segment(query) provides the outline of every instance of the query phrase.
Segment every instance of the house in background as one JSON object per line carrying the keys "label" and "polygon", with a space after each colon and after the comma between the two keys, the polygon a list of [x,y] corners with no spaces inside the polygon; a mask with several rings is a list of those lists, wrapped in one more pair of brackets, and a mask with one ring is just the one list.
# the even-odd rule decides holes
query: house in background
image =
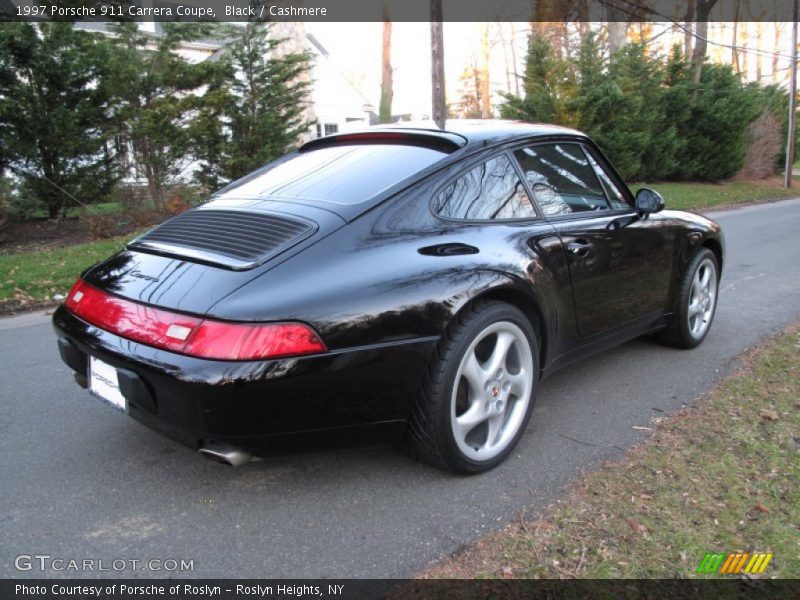
{"label": "house in background", "polygon": [[377,122],[376,109],[361,91],[342,73],[321,43],[312,34],[308,33],[304,36],[308,41],[314,56],[312,99],[312,107],[316,114],[316,122],[314,137],[320,137],[343,131],[361,128]]}
{"label": "house in background", "polygon": [[[287,40],[278,49],[283,53],[309,51],[313,57],[310,76],[312,83],[310,102],[306,114],[307,120],[313,123],[303,141],[339,132],[362,128],[378,121],[375,106],[344,74],[326,48],[311,34],[306,32],[303,23],[275,22],[270,25],[275,36]],[[208,60],[218,60],[225,52],[226,40],[213,38],[184,42],[176,52],[189,62],[196,63]],[[80,29],[111,34],[111,22],[78,22],[75,26]],[[157,37],[163,32],[160,22],[141,22],[138,26],[143,33]]]}

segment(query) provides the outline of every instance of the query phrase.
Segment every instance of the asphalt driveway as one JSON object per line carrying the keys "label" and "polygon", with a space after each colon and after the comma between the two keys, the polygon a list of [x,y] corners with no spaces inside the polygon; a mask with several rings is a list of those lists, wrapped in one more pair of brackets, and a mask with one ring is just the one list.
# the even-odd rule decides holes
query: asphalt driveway
{"label": "asphalt driveway", "polygon": [[[112,410],[76,386],[58,356],[50,324],[39,314],[0,320],[0,504],[0,577],[118,575],[122,576],[265,577],[405,577],[470,540],[517,517],[524,506],[529,514],[557,498],[573,477],[615,456],[646,434],[632,428],[689,403],[733,367],[738,353],[800,316],[800,198],[715,214],[724,226],[728,248],[716,320],[704,345],[693,351],[678,351],[641,339],[565,370],[542,384],[529,430],[512,457],[493,472],[469,478],[448,475],[385,449],[359,449],[274,457],[236,469],[213,464]],[[35,554],[67,559],[123,560],[192,559],[193,572],[169,573],[142,570],[141,566],[103,573],[44,570],[18,571],[15,557]]]}

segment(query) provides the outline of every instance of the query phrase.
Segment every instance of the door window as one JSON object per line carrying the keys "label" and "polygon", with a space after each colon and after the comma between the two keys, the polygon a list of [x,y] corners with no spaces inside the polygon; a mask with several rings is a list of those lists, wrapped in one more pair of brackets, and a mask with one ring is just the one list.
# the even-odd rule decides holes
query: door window
{"label": "door window", "polygon": [[599,163],[594,156],[590,148],[582,147],[591,165],[595,171],[605,191],[610,204],[613,209],[622,209],[629,208],[630,206],[621,192],[619,188],[612,178]]}
{"label": "door window", "polygon": [[536,214],[513,164],[506,154],[501,154],[471,169],[445,188],[434,200],[434,209],[437,214],[446,218],[476,220],[534,218]]}
{"label": "door window", "polygon": [[536,201],[546,217],[609,209],[609,204],[604,189],[580,145],[572,143],[551,143],[535,145],[515,151],[514,154],[521,166]]}

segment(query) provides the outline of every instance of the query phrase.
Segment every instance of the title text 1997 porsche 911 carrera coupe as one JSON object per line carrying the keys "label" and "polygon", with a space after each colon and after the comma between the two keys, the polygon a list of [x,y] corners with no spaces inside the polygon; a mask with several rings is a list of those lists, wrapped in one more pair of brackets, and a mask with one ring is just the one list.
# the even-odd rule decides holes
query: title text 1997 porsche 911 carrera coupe
{"label": "title text 1997 porsche 911 carrera coupe", "polygon": [[84,272],[53,317],[60,353],[80,384],[130,416],[220,462],[238,465],[255,453],[313,445],[370,443],[399,439],[430,463],[463,474],[494,468],[511,452],[529,422],[538,381],[553,371],[583,357],[650,332],[669,345],[689,349],[704,340],[714,316],[724,247],[720,226],[700,215],[666,210],[658,193],[642,188],[634,197],[596,145],[581,133],[559,127],[497,121],[451,121],[447,130],[406,127],[380,128],[319,138],[216,193],[209,202],[167,221],[129,243],[123,251]]}

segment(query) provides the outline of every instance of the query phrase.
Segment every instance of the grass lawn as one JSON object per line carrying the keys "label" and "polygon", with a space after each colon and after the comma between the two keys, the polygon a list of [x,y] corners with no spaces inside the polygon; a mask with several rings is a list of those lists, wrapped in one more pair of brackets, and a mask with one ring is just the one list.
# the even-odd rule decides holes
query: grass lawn
{"label": "grass lawn", "polygon": [[583,478],[537,522],[520,522],[480,541],[458,555],[428,569],[422,577],[606,578],[733,577],[729,575],[698,575],[696,571],[707,552],[774,552],[774,556],[762,577],[800,578],[800,377],[800,323],[746,355],[744,367],[691,407],[660,422],[653,437],[628,452],[621,460]]}
{"label": "grass lawn", "polygon": [[630,185],[633,192],[642,187],[648,187],[660,192],[665,199],[666,208],[670,209],[702,211],[713,207],[758,201],[800,196],[800,190],[796,188],[785,190],[777,180],[768,180],[764,182],[730,181],[721,183],[671,182],[650,183],[638,182]]}
{"label": "grass lawn", "polygon": [[48,300],[56,293],[66,293],[80,273],[87,267],[110,255],[123,247],[125,243],[136,235],[128,235],[95,242],[57,248],[45,251],[5,255],[0,255],[0,301],[14,299],[26,302]]}

